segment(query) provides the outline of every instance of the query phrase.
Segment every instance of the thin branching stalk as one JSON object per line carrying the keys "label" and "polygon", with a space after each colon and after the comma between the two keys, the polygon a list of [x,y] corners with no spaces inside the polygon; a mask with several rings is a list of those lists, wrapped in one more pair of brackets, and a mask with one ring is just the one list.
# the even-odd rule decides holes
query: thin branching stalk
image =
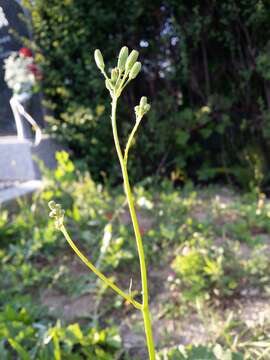
{"label": "thin branching stalk", "polygon": [[70,237],[64,225],[60,226],[60,230],[63,234],[69,244],[74,251],[77,255],[88,268],[92,271],[103,281],[116,292],[127,301],[132,304],[136,308],[141,310],[142,309],[142,305],[133,299],[123,291],[114,283],[96,268],[82,253],[77,247]]}
{"label": "thin branching stalk", "polygon": [[60,204],[56,204],[54,201],[50,201],[49,206],[51,210],[50,216],[55,219],[56,228],[61,231],[69,244],[79,258],[83,261],[85,265],[118,294],[136,308],[142,312],[146,337],[147,349],[148,347],[149,360],[156,360],[153,335],[149,307],[149,300],[146,265],[142,239],[129,180],[127,165],[128,159],[128,155],[134,136],[143,117],[150,109],[149,105],[146,97],[142,97],[139,104],[135,108],[136,122],[129,136],[124,153],[122,152],[118,135],[117,126],[117,108],[118,100],[122,92],[131,80],[135,79],[141,69],[141,63],[137,61],[138,56],[138,52],[134,50],[129,54],[128,47],[123,47],[119,54],[117,67],[112,69],[110,79],[106,72],[103,57],[99,49],[95,51],[95,59],[97,66],[105,78],[105,84],[110,93],[112,100],[112,108],[111,117],[113,137],[122,173],[125,193],[133,226],[136,242],[140,265],[142,296],[142,303],[137,302],[132,296],[131,288],[128,295],[123,291],[113,282],[101,272],[86,257],[77,247],[70,237],[64,225],[64,212]]}
{"label": "thin branching stalk", "polygon": [[144,321],[145,331],[147,340],[147,344],[149,353],[149,360],[155,360],[155,353],[151,322],[150,319],[148,293],[147,273],[143,245],[141,236],[133,198],[130,186],[127,168],[127,156],[125,162],[124,160],[120,146],[119,141],[117,129],[116,120],[117,98],[113,98],[112,105],[112,123],[113,135],[121,168],[124,182],[124,186],[127,199],[136,240],[136,243],[139,257],[142,286],[142,310]]}

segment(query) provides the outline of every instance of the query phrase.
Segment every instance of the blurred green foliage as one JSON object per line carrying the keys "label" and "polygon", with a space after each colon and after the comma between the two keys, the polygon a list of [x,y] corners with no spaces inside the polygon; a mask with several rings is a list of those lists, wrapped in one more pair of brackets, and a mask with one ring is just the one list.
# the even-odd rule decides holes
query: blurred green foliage
{"label": "blurred green foliage", "polygon": [[269,185],[270,115],[270,25],[269,3],[259,0],[226,0],[221,3],[214,0],[203,1],[169,0],[161,1],[115,0],[113,6],[106,0],[67,0],[59,2],[55,0],[22,1],[32,14],[33,47],[37,61],[41,64],[44,72],[43,87],[51,114],[47,117],[51,125],[50,130],[60,138],[66,140],[77,158],[84,158],[95,177],[114,174],[117,180],[119,175],[114,156],[110,125],[108,99],[94,63],[93,54],[94,48],[101,48],[109,67],[116,52],[123,44],[139,50],[144,64],[142,75],[144,80],[142,85],[129,88],[121,105],[120,135],[125,138],[134,118],[133,109],[140,96],[145,95],[151,100],[151,111],[145,120],[132,156],[136,160],[133,175],[137,180],[148,174],[169,174],[176,171],[181,182],[189,177],[204,182],[221,179],[236,183],[245,188]]}
{"label": "blurred green foliage", "polygon": [[117,328],[108,328],[105,330],[98,330],[92,327],[82,332],[79,323],[74,323],[67,326],[62,326],[59,320],[55,325],[50,325],[40,320],[32,309],[23,307],[17,309],[7,304],[1,313],[0,311],[0,340],[1,359],[6,360],[14,359],[31,360],[49,360],[53,359],[58,360],[64,359],[69,360],[81,360],[85,359],[102,360],[112,360],[119,355],[119,350],[121,347],[121,341]]}
{"label": "blurred green foliage", "polygon": [[[59,359],[59,352],[63,359],[129,359],[119,339],[122,320],[129,314],[135,329],[139,321],[130,316],[135,315],[127,304],[123,304],[122,299],[111,295],[110,291],[86,269],[76,261],[74,256],[48,216],[47,202],[53,198],[62,202],[66,210],[66,222],[78,247],[102,270],[128,291],[132,272],[132,294],[140,300],[140,289],[138,285],[138,264],[134,238],[122,188],[110,189],[93,181],[89,173],[79,171],[66,152],[59,152],[56,156],[58,165],[55,170],[44,169],[44,187],[41,192],[35,194],[31,205],[23,200],[19,202],[19,212],[0,211],[0,347],[1,359],[34,359],[40,360]],[[183,323],[187,316],[192,324],[195,311],[205,318],[204,322],[211,321],[212,326],[206,326],[208,339],[203,346],[177,347],[173,349],[162,349],[168,346],[165,332],[160,341],[160,359],[194,359],[199,356],[215,360],[240,359],[239,351],[247,360],[270,350],[269,337],[270,321],[256,313],[257,322],[253,327],[246,325],[236,310],[230,322],[226,318],[224,309],[235,302],[253,301],[254,297],[268,298],[270,291],[269,237],[270,203],[262,193],[258,199],[254,193],[239,196],[227,189],[208,188],[199,190],[190,183],[180,190],[167,180],[155,185],[154,179],[149,178],[135,187],[134,197],[138,211],[149,269],[151,305],[158,320],[174,319],[175,323]],[[76,318],[71,320],[64,311],[66,305],[77,304]],[[84,314],[79,301],[86,296],[91,309]],[[52,293],[54,312],[46,300]],[[216,317],[219,308],[226,319]],[[182,329],[176,344],[182,343]],[[130,359],[142,359],[135,353]],[[197,339],[196,330],[192,338]],[[210,312],[204,315],[209,306]],[[211,330],[215,335],[211,339]]]}
{"label": "blurred green foliage", "polygon": [[[225,350],[219,345],[213,347],[201,346],[191,346],[183,347],[185,346],[180,346],[176,348],[165,350],[159,355],[158,360],[183,360],[187,359],[192,360],[243,360],[244,358],[240,353],[236,353],[229,350]],[[248,357],[244,359],[250,360]]]}

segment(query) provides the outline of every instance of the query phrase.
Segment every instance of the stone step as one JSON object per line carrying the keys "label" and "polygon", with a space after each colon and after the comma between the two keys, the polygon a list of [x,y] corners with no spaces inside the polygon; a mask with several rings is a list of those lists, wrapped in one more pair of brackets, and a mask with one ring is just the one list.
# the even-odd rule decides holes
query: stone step
{"label": "stone step", "polygon": [[31,181],[26,181],[19,183],[15,183],[11,186],[10,186],[0,189],[0,206],[8,204],[9,208],[12,206],[16,206],[16,199],[29,196],[36,191],[41,189],[42,187],[42,181],[40,180],[29,180]]}
{"label": "stone step", "polygon": [[43,161],[48,168],[54,168],[56,164],[55,159],[55,152],[63,149],[63,147],[47,136],[43,136],[42,140],[38,146],[33,146],[32,142],[28,140],[20,140],[15,136],[9,136],[5,137],[0,137],[0,182],[17,181],[27,181],[41,179],[41,174],[36,164],[33,159],[33,156],[38,158]]}
{"label": "stone step", "polygon": [[7,137],[0,137],[0,181],[23,181],[32,180],[36,178],[31,149],[32,145],[30,141],[25,140],[19,141],[16,136],[11,136]]}

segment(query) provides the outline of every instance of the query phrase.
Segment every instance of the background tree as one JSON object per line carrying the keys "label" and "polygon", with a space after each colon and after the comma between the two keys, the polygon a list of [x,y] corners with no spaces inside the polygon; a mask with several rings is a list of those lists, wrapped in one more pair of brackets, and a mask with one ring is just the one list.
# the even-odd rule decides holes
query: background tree
{"label": "background tree", "polygon": [[[202,181],[225,179],[245,187],[267,185],[269,176],[270,114],[270,15],[267,1],[247,0],[205,1],[167,0],[163,1],[115,0],[113,6],[106,0],[65,0],[60,3],[56,0],[37,0],[33,3],[25,0],[25,5],[31,11],[34,36],[33,47],[36,51],[36,57],[44,69],[44,90],[48,104],[54,115],[49,118],[51,129],[57,136],[67,140],[76,157],[85,159],[92,173],[100,176],[109,167],[111,173],[118,174],[118,168],[114,168],[113,141],[107,142],[111,130],[105,120],[109,112],[109,105],[100,81],[94,69],[94,63],[90,55],[95,48],[101,48],[107,59],[115,58],[115,50],[124,45],[138,49],[142,55],[144,83],[138,87],[139,82],[131,87],[121,105],[122,118],[129,119],[128,109],[136,104],[141,95],[145,94],[154,99],[153,106],[136,147],[136,166],[133,175],[137,180],[148,174],[172,174],[174,179],[182,180],[188,177]],[[120,131],[124,138],[132,125],[128,120],[123,122]]]}

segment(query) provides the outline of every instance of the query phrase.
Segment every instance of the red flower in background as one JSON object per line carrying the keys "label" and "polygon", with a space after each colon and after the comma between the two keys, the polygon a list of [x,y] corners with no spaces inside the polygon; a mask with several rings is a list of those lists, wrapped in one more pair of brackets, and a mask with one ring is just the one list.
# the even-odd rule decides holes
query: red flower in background
{"label": "red flower in background", "polygon": [[28,64],[28,68],[33,75],[34,75],[37,80],[41,80],[42,78],[42,73],[38,66],[35,64],[30,64],[29,66]]}
{"label": "red flower in background", "polygon": [[25,47],[24,47],[19,50],[19,54],[25,57],[29,57],[32,58],[33,56],[33,55],[30,49],[29,49]]}
{"label": "red flower in background", "polygon": [[113,217],[113,213],[110,212],[105,215],[108,220],[111,221]]}

